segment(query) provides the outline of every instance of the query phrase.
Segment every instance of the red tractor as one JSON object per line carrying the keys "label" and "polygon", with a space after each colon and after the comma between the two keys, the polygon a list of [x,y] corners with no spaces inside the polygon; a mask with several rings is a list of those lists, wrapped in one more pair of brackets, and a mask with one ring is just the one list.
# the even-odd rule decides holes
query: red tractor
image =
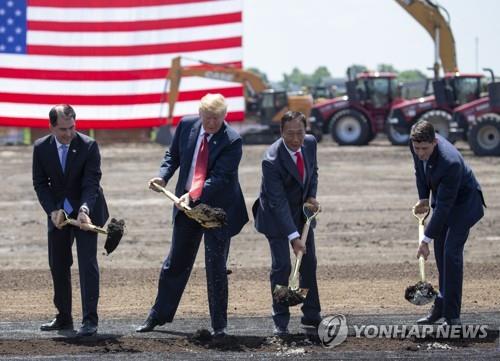
{"label": "red tractor", "polygon": [[416,99],[406,100],[394,106],[391,111],[387,119],[386,132],[389,139],[393,145],[404,145],[408,144],[409,138],[409,134],[411,126],[420,120],[425,120],[431,122],[439,133],[453,142],[457,140],[457,134],[461,131],[456,123],[452,121],[452,113],[454,109],[461,105],[468,103],[481,97],[481,93],[483,74],[462,74],[457,72],[455,73],[446,73],[444,78],[434,81],[433,82],[434,95],[429,96]]}
{"label": "red tractor", "polygon": [[395,73],[364,72],[360,73],[353,80],[348,70],[348,79],[346,83],[347,95],[324,101],[313,106],[311,116],[316,118],[317,124],[323,124],[323,132],[331,134],[334,141],[341,145],[366,145],[380,132],[384,130],[385,120],[392,106],[403,100],[398,95],[398,86]]}
{"label": "red tractor", "polygon": [[[471,148],[475,155],[482,156],[500,156],[500,82],[493,82],[488,85],[488,96],[457,107],[453,113],[453,122],[457,124],[457,128],[463,135],[464,139],[467,139]],[[493,73],[492,78],[494,79]]]}

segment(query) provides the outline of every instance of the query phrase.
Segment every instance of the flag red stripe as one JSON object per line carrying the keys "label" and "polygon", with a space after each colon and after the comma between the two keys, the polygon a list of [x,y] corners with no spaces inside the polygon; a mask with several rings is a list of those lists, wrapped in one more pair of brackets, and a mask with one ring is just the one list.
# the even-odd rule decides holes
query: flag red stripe
{"label": "flag red stripe", "polygon": [[65,0],[28,0],[27,2],[28,6],[52,7],[69,8],[101,8],[124,7],[151,6],[167,5],[184,4],[213,1],[214,0],[139,0],[141,1],[133,0],[73,0],[69,1]]}
{"label": "flag red stripe", "polygon": [[[0,98],[3,102],[41,104],[48,104],[65,103],[75,105],[121,105],[144,104],[159,104],[163,97],[162,93],[124,95],[114,95],[110,96],[102,95],[57,95],[6,93],[0,93]],[[220,93],[226,97],[239,97],[243,96],[243,87],[235,87],[233,88],[225,88],[209,89],[181,92],[180,91],[178,101],[189,101],[198,100],[206,94],[210,92],[216,92]]]}
{"label": "flag red stripe", "polygon": [[[112,71],[72,71],[25,69],[0,68],[0,78],[36,79],[59,80],[90,81],[111,81],[130,80],[153,79],[161,79],[166,77],[170,68],[147,69]],[[220,65],[231,66],[237,68],[242,68],[242,62],[227,62]],[[206,65],[194,66],[189,68],[202,68],[207,67]]]}
{"label": "flag red stripe", "polygon": [[[121,119],[111,120],[107,119],[103,120],[98,119],[92,120],[77,120],[77,126],[80,129],[108,129],[131,128],[137,128],[154,127],[163,125],[167,122],[165,118],[144,118],[142,119]],[[0,123],[4,126],[9,126],[20,127],[18,126],[37,128],[48,128],[48,119],[28,118],[0,117]],[[226,120],[230,122],[240,121],[244,121],[244,112],[240,111],[227,113]],[[174,117],[173,124],[176,125],[182,117],[176,116],[178,117]]]}
{"label": "flag red stripe", "polygon": [[123,32],[181,28],[223,24],[232,23],[237,23],[242,21],[241,11],[237,13],[232,13],[216,15],[184,18],[143,21],[109,22],[69,22],[47,21],[27,21],[27,27],[29,31],[48,31],[71,32]]}
{"label": "flag red stripe", "polygon": [[78,47],[39,45],[27,45],[27,53],[30,55],[46,55],[69,56],[126,56],[154,54],[177,53],[238,47],[242,46],[242,37],[232,37],[230,38],[174,43],[149,45],[123,46],[112,46],[94,47],[82,46]]}

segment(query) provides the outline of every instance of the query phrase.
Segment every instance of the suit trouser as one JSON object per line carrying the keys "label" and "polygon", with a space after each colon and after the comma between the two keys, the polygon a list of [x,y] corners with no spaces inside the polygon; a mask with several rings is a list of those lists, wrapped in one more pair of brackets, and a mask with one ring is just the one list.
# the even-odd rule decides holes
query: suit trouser
{"label": "suit trouser", "polygon": [[[303,255],[302,262],[299,270],[300,274],[299,287],[309,289],[307,296],[301,308],[305,318],[309,320],[317,320],[320,316],[321,310],[318,291],[316,275],[317,262],[315,253],[314,232],[311,227],[306,243],[306,254]],[[272,261],[272,268],[270,273],[271,293],[277,284],[282,285],[288,285],[291,272],[290,248],[290,243],[288,239],[267,237],[270,245]],[[286,328],[289,322],[290,316],[289,307],[278,304],[273,297],[273,311],[272,315],[275,325],[279,327]]]}
{"label": "suit trouser", "polygon": [[65,320],[71,319],[72,307],[71,268],[73,263],[72,250],[72,245],[75,238],[76,238],[82,308],[83,321],[89,321],[97,325],[98,321],[97,307],[99,295],[99,270],[97,260],[97,234],[93,232],[83,231],[77,228],[70,226],[66,226],[61,230],[54,228],[48,232],[48,248],[49,264],[52,276],[54,287],[54,303],[59,313],[58,318]]}
{"label": "suit trouser", "polygon": [[463,276],[463,254],[464,246],[469,234],[470,228],[465,229],[458,227],[445,227],[439,236],[434,241],[434,250],[436,262],[439,274],[439,285],[440,293],[435,302],[435,306],[439,310],[441,310],[442,316],[449,320],[450,319],[460,318],[461,307]]}
{"label": "suit trouser", "polygon": [[227,326],[228,284],[226,269],[226,263],[230,239],[225,228],[209,229],[204,229],[196,222],[180,211],[175,218],[171,248],[169,253],[163,264],[160,275],[156,300],[151,310],[150,315],[158,320],[161,324],[172,321],[189,278],[193,267],[202,237],[204,234],[205,254],[205,263],[207,282],[207,291],[211,323],[213,330],[221,330]]}

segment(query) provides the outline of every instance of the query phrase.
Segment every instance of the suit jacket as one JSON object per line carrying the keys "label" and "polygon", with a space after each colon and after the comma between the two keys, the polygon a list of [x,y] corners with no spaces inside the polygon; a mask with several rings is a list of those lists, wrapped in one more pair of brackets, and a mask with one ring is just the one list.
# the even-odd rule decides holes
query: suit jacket
{"label": "suit jacket", "polygon": [[267,149],[262,162],[262,183],[259,197],[255,202],[252,208],[256,229],[267,236],[284,238],[296,231],[301,231],[304,223],[304,217],[302,209],[305,200],[310,197],[316,197],[318,178],[317,155],[316,157],[317,145],[315,138],[310,135],[306,135],[301,151],[303,156],[306,173],[306,177],[304,182],[300,179],[296,164],[292,159],[286,148],[282,138],[278,139]]}
{"label": "suit jacket", "polygon": [[448,226],[470,228],[484,216],[484,201],[481,188],[472,171],[456,148],[443,137],[436,135],[438,143],[428,161],[424,172],[423,163],[416,155],[410,143],[410,147],[414,160],[417,189],[420,199],[428,199],[432,191],[431,206],[433,210],[432,216],[425,230],[425,235],[434,239],[438,237],[444,227]]}
{"label": "suit jacket", "polygon": [[77,132],[69,147],[66,163],[66,168],[63,172],[54,135],[46,136],[35,141],[33,153],[33,183],[39,202],[49,217],[48,222],[49,230],[53,227],[50,217],[51,212],[63,208],[64,198],[68,199],[73,209],[77,211],[81,205],[86,204],[90,211],[90,217],[94,225],[103,226],[108,218],[108,209],[100,182],[101,177],[99,148],[95,140],[83,134]]}
{"label": "suit jacket", "polygon": [[[244,199],[239,182],[238,173],[238,168],[242,155],[242,139],[236,131],[224,122],[220,130],[209,139],[209,155],[206,179],[199,202],[214,207],[220,207],[226,211],[228,224],[227,228],[230,236],[236,235],[248,221],[248,216]],[[179,167],[179,173],[175,193],[178,197],[185,194],[187,181],[197,141],[201,127],[201,120],[196,116],[189,116],[183,118],[177,127],[170,147],[167,151],[161,164],[159,176],[168,182]],[[173,215],[174,220],[179,210],[174,206]]]}

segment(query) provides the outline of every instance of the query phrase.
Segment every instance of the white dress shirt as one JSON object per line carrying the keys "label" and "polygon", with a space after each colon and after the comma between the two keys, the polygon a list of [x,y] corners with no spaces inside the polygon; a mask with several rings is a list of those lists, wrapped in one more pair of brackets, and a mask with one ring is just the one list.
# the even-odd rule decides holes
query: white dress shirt
{"label": "white dress shirt", "polygon": [[[185,190],[190,190],[192,185],[192,181],[193,181],[196,164],[197,159],[199,151],[205,132],[203,126],[201,126],[194,152],[189,173],[186,182],[185,186]],[[211,141],[210,140],[213,135],[211,133],[207,138],[207,143]]]}

